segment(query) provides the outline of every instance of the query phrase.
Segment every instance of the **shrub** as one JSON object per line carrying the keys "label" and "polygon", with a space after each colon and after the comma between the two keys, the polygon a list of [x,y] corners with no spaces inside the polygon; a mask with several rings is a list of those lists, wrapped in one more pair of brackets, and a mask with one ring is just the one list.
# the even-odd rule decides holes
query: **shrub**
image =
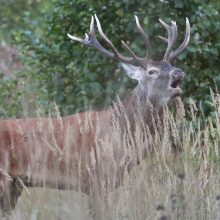
{"label": "shrub", "polygon": [[54,0],[53,8],[44,12],[43,28],[39,29],[31,22],[27,23],[25,27],[18,33],[14,35],[15,42],[24,46],[25,50],[31,51],[25,59],[25,64],[31,66],[31,78],[34,83],[37,80],[38,89],[42,88],[47,94],[48,99],[56,102],[60,107],[62,114],[69,114],[77,111],[81,111],[88,108],[88,104],[98,107],[109,104],[114,97],[116,91],[122,96],[126,93],[127,89],[131,88],[135,82],[130,82],[121,72],[120,65],[110,60],[104,58],[95,51],[83,47],[76,43],[72,44],[65,34],[69,33],[79,36],[88,31],[91,15],[96,13],[101,21],[105,32],[117,47],[121,49],[120,39],[128,40],[132,42],[132,48],[139,54],[143,54],[142,45],[139,41],[139,37],[135,28],[134,15],[138,15],[145,30],[148,34],[153,45],[154,55],[154,59],[160,59],[165,49],[166,44],[159,39],[156,35],[161,35],[164,31],[158,21],[160,17],[167,21],[176,20],[180,31],[179,42],[183,39],[183,35],[185,26],[185,17],[189,17],[191,25],[191,41],[187,51],[177,59],[175,65],[181,67],[186,73],[184,88],[185,93],[183,95],[185,102],[189,102],[188,97],[194,98],[197,104],[201,101],[205,114],[211,114],[212,108],[209,101],[210,99],[209,91],[210,87],[220,86],[220,80],[218,74],[220,66],[219,62],[220,46],[219,40],[220,38],[218,28],[220,26],[219,11],[220,13],[219,1],[214,1],[210,2],[205,0],[200,1],[196,0],[184,1],[180,0],[174,1],[162,1],[156,2],[151,0],[133,1],[124,0],[119,2],[102,0],[98,1],[79,0],[73,1],[68,1]]}

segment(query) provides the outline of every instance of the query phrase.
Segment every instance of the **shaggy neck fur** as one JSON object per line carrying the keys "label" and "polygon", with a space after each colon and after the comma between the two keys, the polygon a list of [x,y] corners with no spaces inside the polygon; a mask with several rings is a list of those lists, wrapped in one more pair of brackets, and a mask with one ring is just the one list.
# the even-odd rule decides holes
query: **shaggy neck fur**
{"label": "shaggy neck fur", "polygon": [[162,117],[162,113],[163,107],[158,104],[156,98],[154,99],[148,97],[147,91],[144,90],[137,86],[122,102],[123,109],[125,113],[125,117],[127,117],[130,123],[135,126],[135,123],[139,122],[137,121],[139,120],[143,120],[145,125],[147,125],[150,129],[152,126],[152,119],[157,120],[157,119]]}

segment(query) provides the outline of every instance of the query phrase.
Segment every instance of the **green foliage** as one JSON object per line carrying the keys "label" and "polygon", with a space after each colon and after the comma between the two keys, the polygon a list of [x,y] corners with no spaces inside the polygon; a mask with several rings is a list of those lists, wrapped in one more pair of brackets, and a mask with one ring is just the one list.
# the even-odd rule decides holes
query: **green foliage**
{"label": "green foliage", "polygon": [[46,109],[43,108],[46,106],[50,109],[54,109],[54,104],[48,102],[47,91],[40,89],[36,78],[35,79],[36,81],[33,82],[31,76],[31,70],[26,70],[25,74],[22,72],[18,72],[14,73],[14,77],[10,77],[6,78],[1,72],[0,77],[1,82],[0,87],[0,104],[1,102],[0,111],[0,118],[22,117],[30,116],[30,115],[34,116],[37,112],[45,114]]}
{"label": "green foliage", "polygon": [[[220,80],[218,73],[220,66],[219,62],[220,46],[219,40],[220,36],[219,28],[220,24],[219,14],[220,8],[218,1],[194,0],[185,1],[181,0],[173,0],[167,1],[163,0],[156,2],[151,0],[133,1],[124,0],[120,1],[90,0],[80,0],[68,1],[54,0],[53,7],[49,10],[45,10],[43,20],[42,28],[36,31],[36,26],[31,22],[27,22],[25,27],[18,33],[14,35],[15,41],[25,47],[24,55],[27,55],[26,50],[30,51],[24,62],[31,67],[31,78],[33,82],[37,81],[36,88],[46,91],[47,95],[39,98],[42,102],[46,96],[49,100],[54,101],[60,106],[62,114],[68,114],[88,108],[88,104],[94,106],[104,106],[110,103],[117,93],[122,96],[126,94],[129,88],[133,87],[135,82],[130,82],[122,72],[120,66],[116,63],[107,59],[91,49],[86,48],[76,43],[71,43],[65,34],[70,33],[80,37],[89,30],[89,25],[92,14],[96,13],[101,21],[104,31],[116,46],[122,51],[120,39],[129,40],[132,44],[132,48],[139,54],[144,55],[143,46],[135,28],[134,15],[138,15],[143,27],[150,37],[154,54],[153,59],[161,59],[166,46],[167,45],[156,36],[165,34],[164,30],[158,22],[158,18],[162,17],[165,21],[176,20],[179,28],[179,44],[183,40],[183,36],[185,25],[185,17],[189,18],[191,25],[191,39],[189,49],[175,60],[175,64],[185,70],[186,74],[184,89],[184,97],[190,97],[196,100],[197,104],[202,98],[202,104],[205,114],[208,114],[212,109],[207,102],[210,98],[209,88],[215,86],[220,87]],[[31,21],[30,17],[26,16],[26,21]],[[186,103],[189,99],[185,98]]]}
{"label": "green foliage", "polygon": [[[0,111],[0,117],[5,117],[14,115],[18,115],[20,111],[19,106],[19,99],[20,93],[15,90],[17,90],[18,82],[16,79],[7,80],[3,79],[3,74],[0,74],[1,83],[0,86],[0,92],[1,90],[0,99],[0,103],[3,103],[4,103],[4,106],[1,104]],[[13,94],[12,91],[15,91]]]}
{"label": "green foliage", "polygon": [[[0,118],[6,118],[14,116],[20,117],[24,116],[27,109],[33,109],[37,106],[45,105],[48,99],[41,90],[37,90],[36,83],[37,85],[37,76],[33,82],[30,72],[31,70],[27,68],[21,72],[16,71],[14,74],[11,74],[15,68],[19,66],[19,70],[22,65],[18,62],[17,57],[17,50],[13,47],[11,47],[13,33],[16,37],[16,33],[22,30],[22,32],[28,32],[26,27],[30,26],[35,30],[35,34],[40,33],[42,29],[42,23],[40,19],[44,17],[39,15],[47,10],[48,10],[48,4],[51,0],[5,0],[1,0],[0,15],[1,13],[0,26],[0,46],[4,45],[3,46],[0,51],[0,77],[1,81],[0,88]],[[29,63],[28,58],[30,53],[26,53],[25,59],[25,63]],[[5,67],[10,73],[4,71]],[[30,108],[26,108],[28,104],[30,104]],[[19,48],[19,45],[16,46]],[[17,37],[15,40],[17,41]],[[7,52],[7,48],[9,49]]]}
{"label": "green foliage", "polygon": [[[49,0],[15,0],[1,0],[0,15],[1,13],[0,26],[0,35],[2,41],[3,39],[8,42],[10,38],[12,32],[20,30],[25,28],[26,24],[26,23],[30,23],[32,25],[36,25],[37,20],[39,20],[38,16],[42,8],[46,9],[48,5]],[[29,19],[25,21],[23,20],[27,17],[29,17]]]}
{"label": "green foliage", "polygon": [[191,97],[198,102],[202,100],[201,106],[203,110],[206,115],[213,109],[210,103],[211,99],[210,92],[210,88],[214,89],[214,91],[216,87],[219,91],[220,86],[219,79],[219,71],[220,65],[219,61],[220,53],[220,34],[218,30],[220,25],[220,9],[217,5],[213,4],[199,5],[193,16],[191,16],[192,28],[192,36],[191,43],[185,58],[186,60],[186,66],[185,68],[187,75],[185,82],[186,93],[187,97]]}

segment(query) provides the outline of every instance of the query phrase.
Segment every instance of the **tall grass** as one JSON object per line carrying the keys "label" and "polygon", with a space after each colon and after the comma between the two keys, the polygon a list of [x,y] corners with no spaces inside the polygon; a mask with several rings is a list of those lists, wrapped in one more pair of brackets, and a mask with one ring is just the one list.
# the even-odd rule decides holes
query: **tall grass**
{"label": "tall grass", "polygon": [[[47,187],[37,188],[25,188],[19,200],[15,210],[10,215],[5,217],[5,219],[17,220],[49,220],[68,219],[85,220],[93,219],[94,212],[99,212],[100,219],[112,220],[116,220],[175,219],[220,219],[220,168],[219,160],[220,128],[220,96],[212,93],[213,101],[215,108],[215,115],[211,118],[204,118],[198,111],[193,101],[186,110],[180,100],[177,100],[175,114],[168,111],[164,114],[163,129],[158,129],[158,124],[154,124],[155,134],[150,134],[146,127],[137,127],[134,135],[129,134],[129,128],[123,137],[119,135],[119,122],[115,121],[115,125],[104,140],[95,142],[102,156],[103,152],[109,157],[101,157],[100,161],[95,161],[94,155],[90,155],[93,166],[99,166],[100,173],[96,177],[92,176],[90,178],[101,178],[97,181],[101,184],[102,194],[98,203],[79,191],[65,191],[53,189],[48,189]],[[148,150],[146,159],[141,160],[140,165],[133,165],[131,170],[123,174],[123,182],[119,187],[114,188],[117,182],[115,171],[115,167],[120,163],[125,167],[127,163],[123,159],[136,161],[142,157],[142,152],[147,149]],[[111,153],[113,148],[123,148],[123,152],[126,156],[121,155],[117,158]]]}

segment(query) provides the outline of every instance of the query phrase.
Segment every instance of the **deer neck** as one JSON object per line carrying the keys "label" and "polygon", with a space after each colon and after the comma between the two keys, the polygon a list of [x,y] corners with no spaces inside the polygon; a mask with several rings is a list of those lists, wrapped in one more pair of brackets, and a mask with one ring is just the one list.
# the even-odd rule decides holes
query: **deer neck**
{"label": "deer neck", "polygon": [[157,104],[156,100],[152,100],[148,95],[147,91],[143,90],[140,86],[137,86],[122,102],[122,106],[123,110],[125,113],[125,115],[131,124],[136,124],[139,120],[143,120],[146,125],[150,128],[152,127],[152,122],[162,118],[163,107]]}

